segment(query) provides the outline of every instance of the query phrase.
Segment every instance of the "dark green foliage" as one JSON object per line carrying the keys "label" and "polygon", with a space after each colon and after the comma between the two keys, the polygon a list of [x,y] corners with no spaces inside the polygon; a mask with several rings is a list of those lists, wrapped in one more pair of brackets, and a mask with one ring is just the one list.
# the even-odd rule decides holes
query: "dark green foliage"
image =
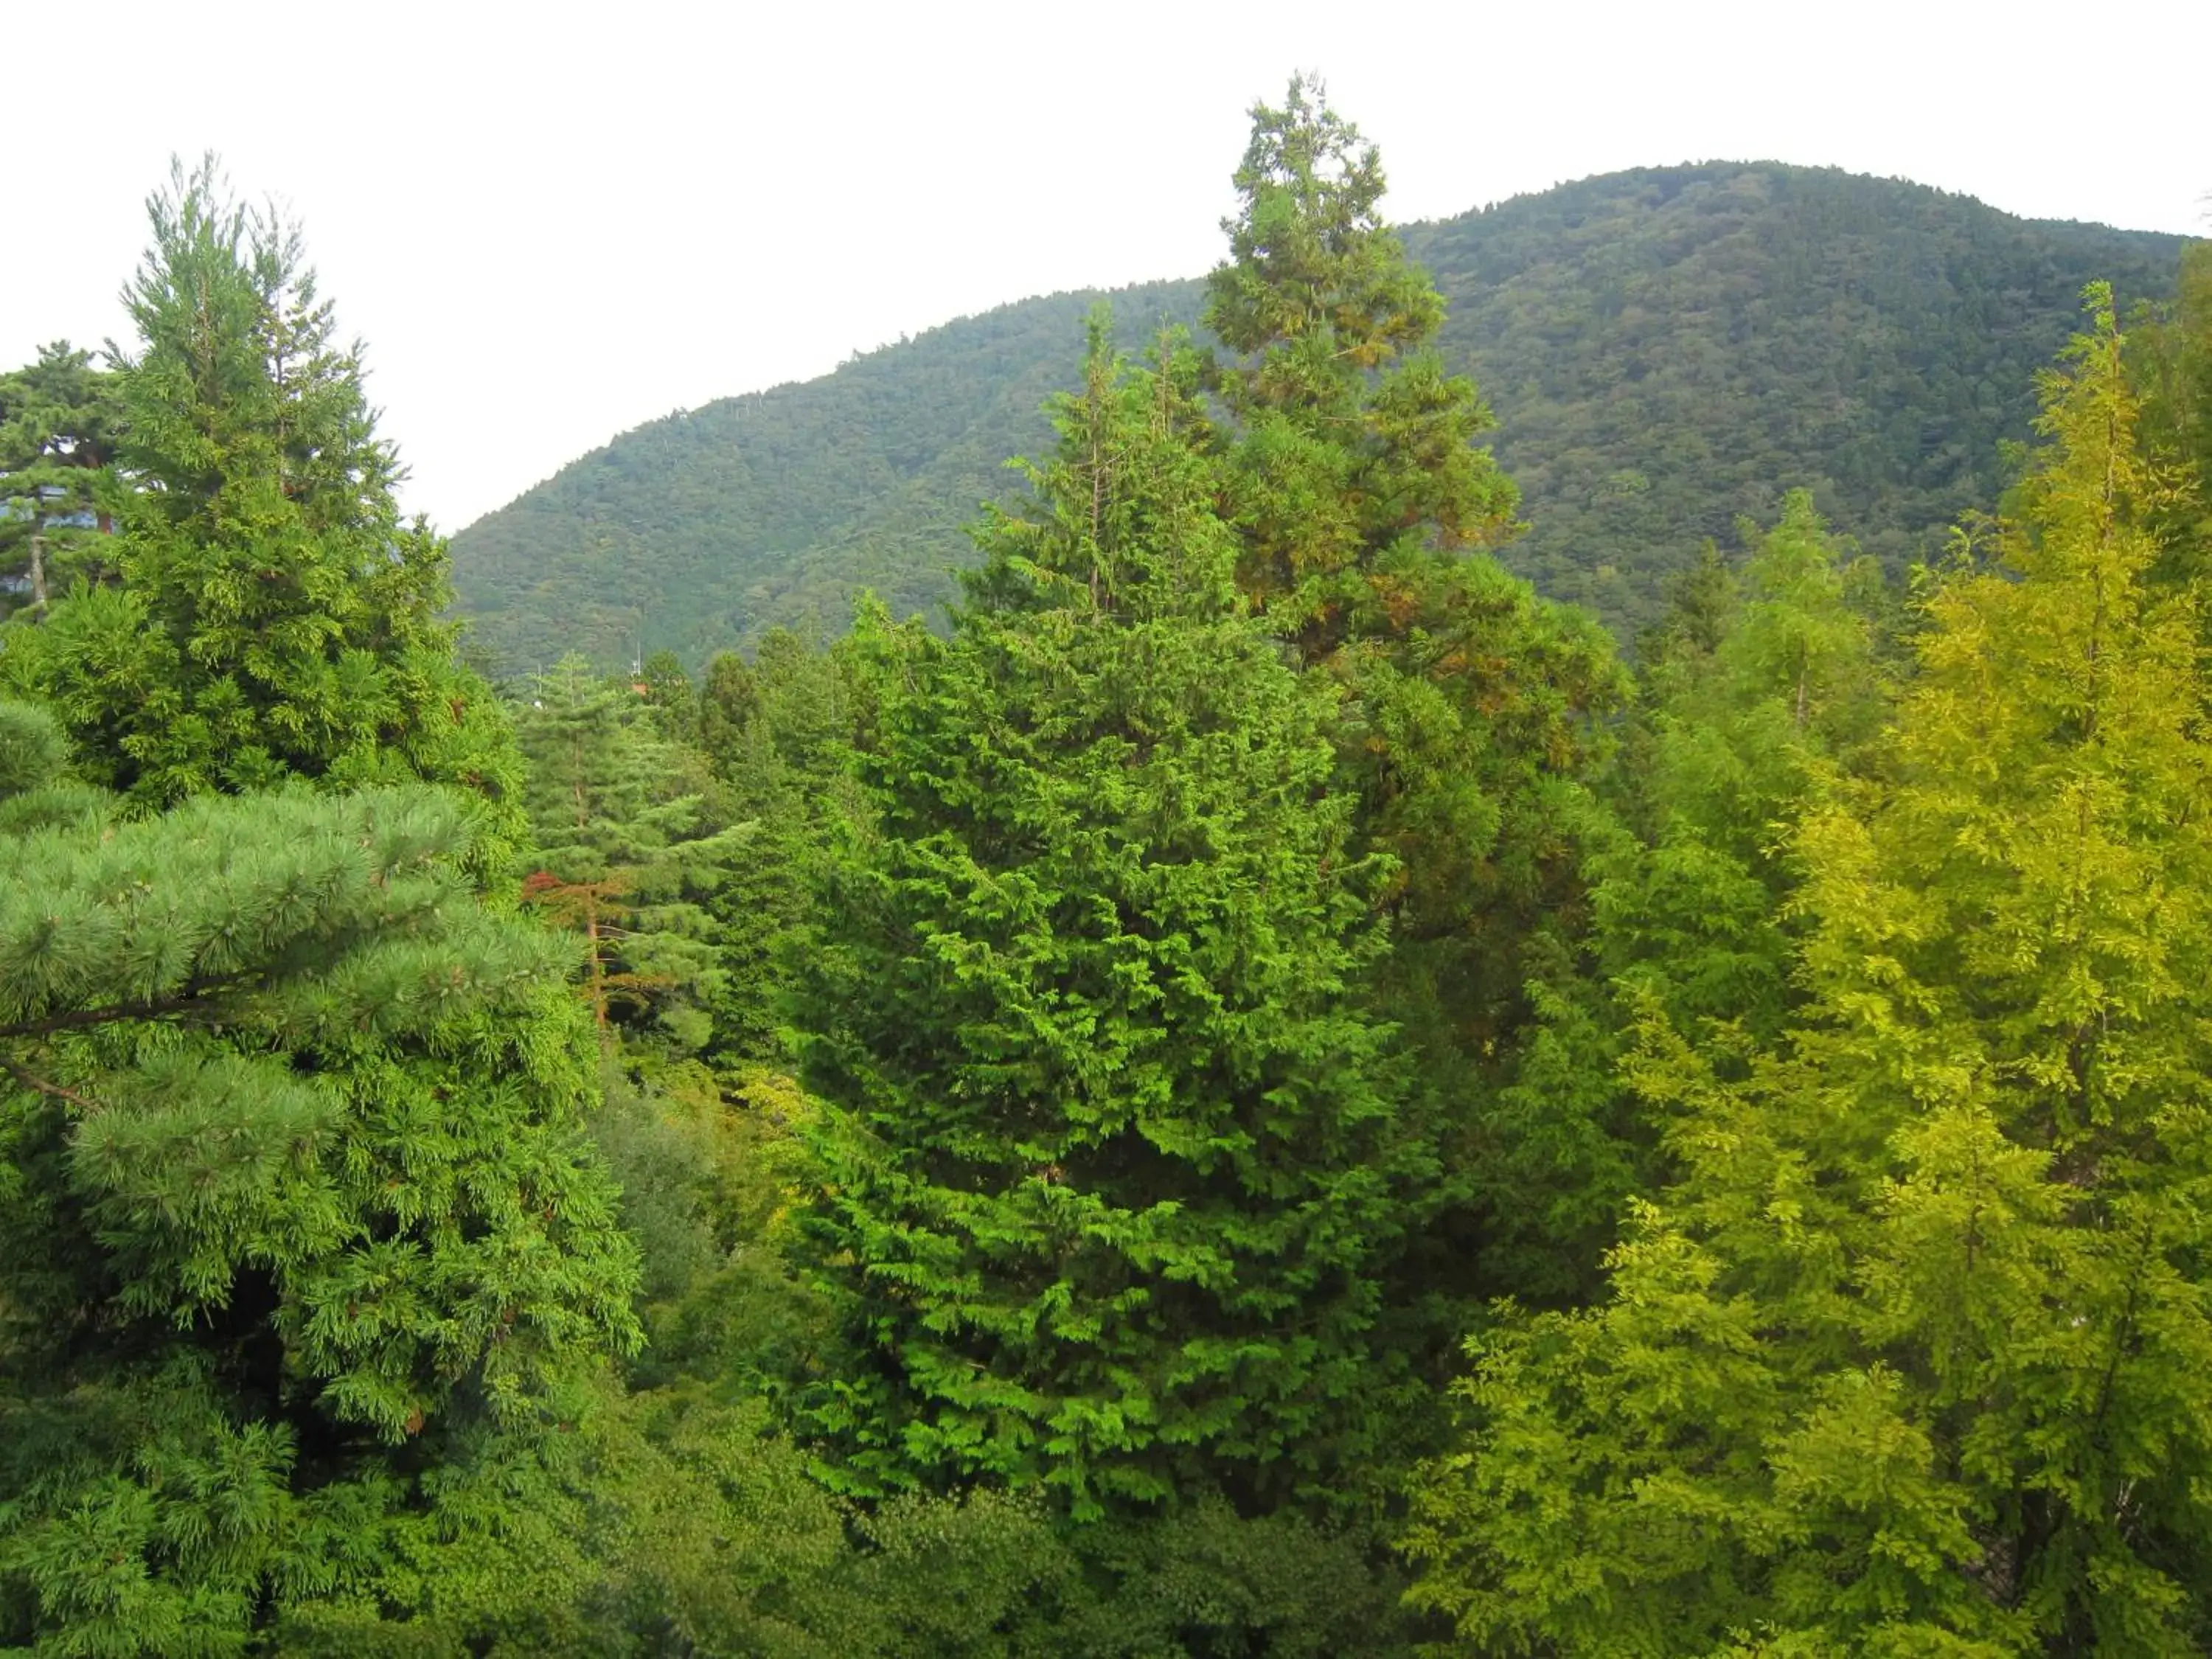
{"label": "dark green foliage", "polygon": [[12,805],[17,799],[54,785],[65,772],[67,745],[58,722],[44,709],[16,702],[0,702],[0,801]]}
{"label": "dark green foliage", "polygon": [[654,1068],[649,1090],[611,1070],[592,1132],[623,1188],[623,1224],[639,1241],[645,1265],[640,1309],[652,1346],[630,1365],[631,1380],[641,1388],[682,1389],[706,1378],[724,1395],[736,1387],[781,1398],[836,1371],[845,1361],[830,1305],[794,1271],[796,1213],[817,1176],[803,1140],[816,1106],[790,1079],[757,1067],[715,1074],[697,1061]]}
{"label": "dark green foliage", "polygon": [[700,699],[681,661],[672,652],[657,651],[642,662],[635,687],[650,710],[655,727],[669,741],[695,744],[699,742]]}
{"label": "dark green foliage", "polygon": [[1425,608],[1438,576],[1435,551],[1500,543],[1510,529],[1516,494],[1476,441],[1493,422],[1472,380],[1448,374],[1432,348],[1444,307],[1428,276],[1411,264],[1378,210],[1385,186],[1377,153],[1303,80],[1293,78],[1283,109],[1255,106],[1252,141],[1235,177],[1241,211],[1229,222],[1230,257],[1209,276],[1203,322],[1231,355],[1212,378],[1235,432],[1224,454],[1224,512],[1240,536],[1239,582],[1309,666],[1326,662],[1361,637],[1402,635],[1409,626],[1401,611]]}
{"label": "dark green foliage", "polygon": [[92,353],[72,349],[64,340],[41,348],[36,362],[0,378],[0,617],[18,608],[42,611],[51,594],[66,592],[74,582],[101,574],[117,416],[113,377],[92,368]]}
{"label": "dark green foliage", "polygon": [[814,1136],[824,1183],[811,1226],[823,1265],[845,1284],[872,1370],[842,1381],[820,1409],[857,1481],[890,1485],[976,1475],[1056,1487],[1084,1511],[1110,1501],[1161,1501],[1223,1477],[1251,1492],[1356,1481],[1391,1366],[1366,1340],[1377,1309],[1373,1267],[1399,1224],[1392,1192],[1419,1152],[1400,1146],[1379,1068],[1385,1035],[1346,999],[1368,946],[1364,868],[1345,857],[1343,803],[1322,793],[1334,765],[1321,702],[1246,612],[1231,580],[1237,544],[1214,514],[1188,356],[1172,344],[1152,374],[1127,375],[1112,359],[1096,326],[1085,392],[1060,404],[1058,457],[1030,474],[1038,506],[986,523],[986,559],[949,643],[872,618],[857,641],[878,702],[860,764],[870,816],[848,830],[820,910],[821,948],[805,987],[806,1076],[827,1103]]}
{"label": "dark green foliage", "polygon": [[2177,292],[2172,303],[2138,317],[2130,336],[2130,363],[2143,400],[2144,442],[2174,470],[2178,489],[2173,499],[2160,508],[2160,532],[2173,572],[2199,577],[2212,568],[2212,243],[2196,243],[2184,250]]}
{"label": "dark green foliage", "polygon": [[758,684],[749,664],[735,651],[718,652],[706,665],[698,695],[699,742],[719,770],[727,770],[727,757],[737,755],[762,702]]}
{"label": "dark green foliage", "polygon": [[[1483,550],[1510,534],[1515,491],[1477,441],[1492,422],[1474,384],[1445,373],[1433,349],[1443,304],[1380,215],[1383,179],[1377,155],[1301,80],[1279,108],[1255,107],[1227,259],[1210,277],[1206,321],[1236,356],[1213,369],[1227,423],[1214,446],[1222,508],[1239,542],[1238,578],[1271,628],[1335,704],[1336,787],[1352,805],[1352,846],[1387,859],[1395,874],[1376,898],[1390,920],[1394,945],[1377,976],[1374,1005],[1406,1027],[1419,1067],[1413,1100],[1441,1152],[1445,1178],[1428,1194],[1395,1298],[1429,1305],[1423,1317],[1440,1345],[1457,1340],[1470,1288],[1550,1291],[1571,1279],[1621,1189],[1609,1125],[1590,1118],[1584,1097],[1531,1075],[1513,1088],[1522,1033],[1579,921],[1582,842],[1605,826],[1583,787],[1596,720],[1620,707],[1629,688],[1609,639],[1591,617],[1545,603]],[[1553,1225],[1566,1193],[1578,1191],[1582,1224],[1562,1232]]]}
{"label": "dark green foliage", "polygon": [[2034,377],[2068,339],[2082,284],[2103,277],[2131,298],[2171,292],[2179,238],[2077,223],[2019,220],[1971,199],[1899,181],[1761,162],[1648,169],[1583,181],[1408,234],[1409,248],[1433,270],[1450,310],[1440,337],[1447,362],[1468,363],[1501,416],[1495,453],[1520,486],[1529,529],[1507,556],[1549,597],[1587,604],[1628,632],[1657,616],[1661,587],[1706,538],[1724,539],[1741,516],[1771,522],[1788,489],[1809,489],[1823,515],[1890,569],[1940,552],[1953,523],[1991,502],[2008,479],[2000,445],[2027,439],[2035,410]]}
{"label": "dark green foliage", "polygon": [[[2178,238],[2015,219],[1970,200],[1904,183],[1765,162],[1642,170],[1586,180],[1403,233],[1449,307],[1437,341],[1445,369],[1474,375],[1500,419],[1492,443],[1519,487],[1528,530],[1502,556],[1551,598],[1582,600],[1631,630],[1657,617],[1664,580],[1745,514],[1771,522],[1786,489],[1809,487],[1824,514],[1891,568],[1937,547],[1948,524],[1992,501],[2002,480],[1997,444],[2028,435],[2034,373],[2065,341],[2081,284],[2102,275],[2130,297],[2171,292]],[[1077,323],[1094,296],[1070,295],[1022,301],[868,355],[819,380],[709,404],[628,433],[455,538],[460,605],[511,672],[538,668],[577,648],[607,667],[630,660],[639,617],[691,664],[779,623],[842,623],[853,591],[871,586],[901,616],[951,595],[950,568],[973,559],[962,529],[996,489],[1000,459],[1046,441],[1038,403],[1077,374]],[[1115,295],[1122,325],[1141,339],[1163,319],[1194,324],[1204,295],[1196,280]]]}
{"label": "dark green foliage", "polygon": [[[1076,376],[1081,320],[1096,296],[1073,294],[1004,307],[854,360],[825,378],[678,412],[617,439],[456,538],[461,609],[507,673],[532,672],[577,649],[604,667],[629,662],[641,623],[690,663],[757,639],[770,626],[842,628],[863,586],[902,615],[940,605],[954,590],[953,569],[974,558],[967,532],[981,502],[1002,492],[1006,458],[1033,450],[1048,433],[1037,412],[1047,397]],[[1125,326],[1139,340],[1161,319],[1189,322],[1198,309],[1194,284],[1133,288],[1115,296]]]}
{"label": "dark green foliage", "polygon": [[1245,1521],[1216,1498],[1167,1516],[1070,1528],[1053,1524],[1039,1504],[981,1492],[958,1504],[905,1498],[884,1505],[862,1525],[869,1551],[848,1568],[860,1642],[848,1650],[925,1659],[943,1656],[1085,1656],[1088,1659],[1238,1659],[1249,1655],[1292,1656],[1411,1655],[1419,1626],[1396,1605],[1398,1583],[1375,1566],[1357,1537],[1328,1533],[1287,1515]]}
{"label": "dark green foliage", "polygon": [[[398,469],[391,446],[376,436],[362,387],[359,347],[339,344],[330,305],[319,298],[295,228],[228,203],[210,161],[150,201],[154,243],[125,295],[142,345],[120,372],[121,463],[137,486],[117,496],[114,563],[124,580],[58,603],[43,628],[15,630],[3,658],[9,682],[52,707],[69,727],[87,775],[146,807],[163,806],[203,789],[255,790],[300,775],[346,787],[416,780],[463,785],[497,812],[518,782],[512,743],[489,690],[453,658],[454,629],[437,618],[447,601],[445,546],[422,525],[403,526],[392,493]],[[495,862],[504,837],[490,837],[479,850]],[[500,820],[507,835],[520,828],[508,807]]]}
{"label": "dark green foliage", "polygon": [[[455,800],[422,787],[345,796],[201,797],[149,822],[115,824],[75,807],[7,838],[0,895],[0,1624],[9,1638],[98,1654],[231,1650],[277,1598],[369,1591],[396,1569],[382,1528],[425,1525],[481,1455],[520,1455],[605,1352],[632,1343],[633,1255],[613,1225],[614,1194],[581,1144],[582,1075],[568,1024],[546,995],[562,955],[542,933],[488,915],[472,896],[468,819]],[[58,750],[50,720],[0,706],[10,807],[38,799]],[[468,1075],[501,1079],[457,1097],[453,1084]]]}

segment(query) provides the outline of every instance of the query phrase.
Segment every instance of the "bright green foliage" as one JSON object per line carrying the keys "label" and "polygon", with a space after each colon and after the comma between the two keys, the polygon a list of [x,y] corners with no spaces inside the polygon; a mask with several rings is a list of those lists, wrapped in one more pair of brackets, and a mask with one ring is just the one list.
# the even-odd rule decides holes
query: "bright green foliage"
{"label": "bright green foliage", "polygon": [[1644,841],[1616,847],[1595,861],[1593,904],[1599,951],[1608,977],[1627,976],[1686,1030],[1703,1020],[1734,1021],[1771,1036],[1788,1000],[1790,945],[1784,912],[1796,879],[1780,843],[1809,793],[1834,768],[1863,766],[1888,709],[1891,683],[1879,623],[1881,579],[1828,532],[1807,492],[1792,492],[1739,574],[1711,561],[1691,572],[1674,616],[1647,641],[1650,712],[1631,745],[1623,809]]}
{"label": "bright green foliage", "polygon": [[[52,592],[66,592],[72,581],[98,575],[107,514],[100,494],[114,457],[116,410],[112,376],[93,368],[91,352],[72,349],[64,340],[41,348],[36,362],[0,378],[0,571],[13,576],[20,569],[27,587],[20,602],[35,612],[44,611]],[[15,606],[14,597],[0,592],[0,617]]]}
{"label": "bright green foliage", "polygon": [[1726,1066],[1652,1013],[1633,1072],[1684,1171],[1613,1257],[1611,1297],[1589,1313],[1513,1319],[1478,1345],[1473,1438],[1424,1480],[1413,1544],[1429,1566],[1419,1594],[1492,1649],[1582,1653],[2197,1654],[2212,1640],[2212,1433],[2202,1402],[2212,1350],[2212,1137],[2206,1133],[2212,980],[2212,761],[2197,592],[2148,581],[2163,550],[2144,529],[2169,487],[2140,459],[2108,291],[2092,289],[2096,325],[2045,384],[2047,447],[1996,537],[1996,567],[1960,566],[1935,587],[1881,781],[1838,785],[1807,809],[1792,835],[1808,928],[1798,969],[1808,1001],[1787,1036]]}
{"label": "bright green foliage", "polygon": [[137,486],[117,497],[114,560],[125,583],[57,604],[45,628],[15,634],[8,648],[9,679],[62,715],[88,775],[143,806],[162,806],[210,787],[242,792],[303,775],[343,787],[415,780],[462,784],[497,810],[517,784],[513,745],[489,690],[453,658],[454,628],[438,618],[447,601],[445,546],[424,525],[403,526],[392,493],[398,472],[391,445],[375,436],[356,346],[341,347],[293,228],[226,203],[210,161],[149,201],[154,243],[125,295],[141,346],[120,372],[121,465]]}
{"label": "bright green foliage", "polygon": [[[506,1440],[522,1449],[599,1355],[633,1342],[634,1255],[613,1224],[614,1194],[580,1139],[584,1073],[545,984],[562,960],[548,935],[487,915],[471,894],[468,817],[456,800],[422,787],[341,796],[201,797],[149,822],[112,823],[88,793],[52,782],[59,734],[40,712],[0,705],[0,787],[9,826],[0,868],[0,1632],[77,1654],[231,1652],[277,1600],[375,1589],[390,1569],[386,1528],[434,1524],[442,1483],[465,1487],[473,1461]],[[456,1071],[500,1080],[456,1096]]]}
{"label": "bright green foliage", "polygon": [[720,945],[725,977],[714,1008],[717,1053],[734,1060],[775,1062],[787,1059],[785,1027],[795,963],[805,950],[817,867],[831,821],[843,812],[850,790],[842,767],[858,720],[847,653],[826,651],[800,635],[777,628],[763,636],[750,665],[728,653],[710,663],[702,707],[702,739],[714,769],[732,794],[732,811],[754,825],[745,852],[712,902],[722,927]]}
{"label": "bright green foliage", "polygon": [[1384,1034],[1352,1008],[1345,990],[1367,951],[1363,868],[1346,860],[1321,705],[1241,603],[1231,579],[1237,544],[1213,513],[1190,356],[1171,343],[1152,374],[1125,374],[1095,325],[1085,392],[1060,404],[1060,453],[1030,473],[1036,508],[992,516],[981,532],[988,558],[949,643],[865,617],[859,641],[878,702],[860,764],[872,817],[852,828],[830,878],[805,1008],[807,1079],[827,1102],[815,1138],[825,1181],[812,1225],[823,1263],[846,1282],[877,1370],[841,1382],[823,1416],[842,1437],[854,1479],[886,1484],[978,1474],[1057,1487],[1085,1510],[1109,1499],[1160,1500],[1215,1476],[1282,1491],[1374,1441],[1370,1413],[1389,1366],[1366,1342],[1376,1302],[1370,1267],[1395,1228],[1394,1119],[1376,1073]]}

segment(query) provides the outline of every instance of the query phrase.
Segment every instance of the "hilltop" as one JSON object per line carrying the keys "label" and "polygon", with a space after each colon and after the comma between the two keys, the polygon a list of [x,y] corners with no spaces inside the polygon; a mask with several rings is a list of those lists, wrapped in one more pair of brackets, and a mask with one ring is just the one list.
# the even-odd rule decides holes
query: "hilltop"
{"label": "hilltop", "polygon": [[[2002,487],[2002,443],[2027,435],[2035,377],[2076,325],[2081,285],[2106,277],[2125,300],[2168,291],[2183,239],[2069,222],[2032,222],[1920,185],[1767,162],[1641,169],[1581,181],[1405,231],[1451,306],[1442,343],[1453,367],[1473,372],[1499,417],[1494,448],[1522,487],[1527,529],[1504,556],[1551,595],[1588,604],[1620,627],[1650,616],[1664,579],[1711,538],[1732,545],[1738,517],[1770,515],[1784,489],[1808,486],[1838,527],[1894,564],[1932,549],[1948,525]],[[979,502],[1013,488],[1002,461],[1043,441],[1042,398],[1073,379],[1091,291],[1024,300],[854,359],[829,375],[672,415],[621,435],[453,538],[456,590],[477,643],[503,669],[532,669],[574,647],[611,662],[627,658],[638,638],[696,660],[781,622],[842,628],[854,590],[869,586],[903,612],[945,599]],[[1194,321],[1201,297],[1196,279],[1115,292],[1117,323],[1133,341],[1163,320]]]}

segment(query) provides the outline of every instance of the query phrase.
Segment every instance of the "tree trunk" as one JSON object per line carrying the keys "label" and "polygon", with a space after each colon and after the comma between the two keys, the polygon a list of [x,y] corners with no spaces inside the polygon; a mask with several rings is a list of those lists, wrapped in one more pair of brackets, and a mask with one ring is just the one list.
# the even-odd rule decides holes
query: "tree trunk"
{"label": "tree trunk", "polygon": [[585,900],[585,921],[587,942],[588,977],[595,1024],[599,1031],[602,1047],[608,1045],[608,1012],[605,985],[604,964],[601,958],[597,892],[587,890]]}

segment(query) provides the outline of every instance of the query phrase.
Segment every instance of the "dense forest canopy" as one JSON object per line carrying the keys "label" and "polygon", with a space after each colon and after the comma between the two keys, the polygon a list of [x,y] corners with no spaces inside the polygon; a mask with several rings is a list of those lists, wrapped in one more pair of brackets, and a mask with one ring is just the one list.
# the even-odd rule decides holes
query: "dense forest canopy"
{"label": "dense forest canopy", "polygon": [[[1810,489],[1821,512],[1895,570],[1940,550],[1947,527],[2002,487],[2002,445],[2028,438],[2035,373],[2065,342],[2085,283],[2109,279],[2124,302],[2172,292],[2180,239],[2087,225],[2022,221],[1960,195],[1834,171],[1758,163],[1645,169],[1586,180],[1404,231],[1407,248],[1449,303],[1437,344],[1448,368],[1472,374],[1499,418],[1491,442],[1521,491],[1527,530],[1502,555],[1510,569],[1631,632],[1659,614],[1664,582],[1710,538],[1735,550],[1739,517],[1771,520],[1787,489]],[[902,615],[952,597],[951,570],[974,560],[963,527],[1006,488],[1001,462],[1048,441],[1042,400],[1077,375],[1081,320],[1096,294],[1024,300],[859,357],[823,379],[709,404],[628,432],[454,537],[455,585],[479,647],[505,672],[537,672],[573,649],[610,668],[665,647],[692,664],[778,625],[842,629],[854,591],[872,588]],[[1123,345],[1137,347],[1160,322],[1198,324],[1201,283],[1136,287],[1111,295]]]}
{"label": "dense forest canopy", "polygon": [[[444,539],[398,510],[398,465],[294,223],[240,204],[211,159],[156,191],[125,349],[48,346],[0,388],[0,1650],[47,1655],[1173,1656],[2183,1656],[2212,1650],[2212,245],[2021,222],[1918,188],[1763,165],[1622,174],[1401,233],[1376,149],[1304,77],[1253,110],[1222,261],[1201,284],[1012,307],[777,394],[634,434],[471,533],[472,643]],[[693,625],[635,638],[641,592]]]}

